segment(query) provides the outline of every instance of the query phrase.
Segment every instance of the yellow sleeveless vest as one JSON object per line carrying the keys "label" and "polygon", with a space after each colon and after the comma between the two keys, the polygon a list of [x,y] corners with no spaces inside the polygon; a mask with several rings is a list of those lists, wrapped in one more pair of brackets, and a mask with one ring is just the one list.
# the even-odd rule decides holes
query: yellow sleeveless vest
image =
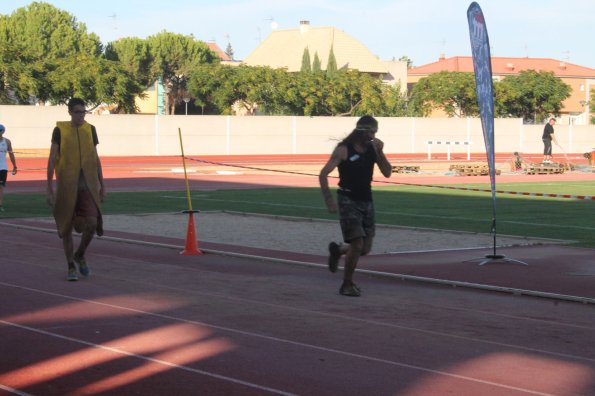
{"label": "yellow sleeveless vest", "polygon": [[99,183],[96,149],[93,140],[91,124],[85,123],[77,128],[72,126],[70,121],[57,122],[57,126],[60,130],[60,150],[57,156],[55,168],[57,185],[56,194],[56,203],[54,207],[54,215],[58,229],[58,233],[61,238],[71,226],[74,214],[79,186],[79,178],[82,171],[86,185],[91,193],[98,209],[100,208]]}

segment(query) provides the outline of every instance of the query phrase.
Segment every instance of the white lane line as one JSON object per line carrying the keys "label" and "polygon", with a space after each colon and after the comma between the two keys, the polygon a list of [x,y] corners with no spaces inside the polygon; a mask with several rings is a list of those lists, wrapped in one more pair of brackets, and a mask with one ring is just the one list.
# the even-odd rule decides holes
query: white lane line
{"label": "white lane line", "polygon": [[43,330],[7,321],[0,319],[0,323],[9,326],[51,337],[88,346],[94,348],[154,363],[198,374],[241,385],[276,394],[291,396],[295,394],[248,382],[234,378],[202,370],[192,368],[185,365],[180,365],[167,361],[126,351],[121,349],[93,343],[76,338],[66,336]]}
{"label": "white lane line", "polygon": [[[259,333],[246,331],[223,326],[209,324],[204,322],[185,319],[168,315],[145,311],[137,309],[89,300],[31,288],[8,284],[0,282],[3,285],[16,287],[35,292],[51,295],[68,299],[146,315],[179,322],[207,327],[218,330],[296,346],[340,355],[389,365],[443,376],[476,383],[538,395],[552,395],[535,391],[529,389],[506,385],[504,384],[456,374],[401,362],[355,353],[280,338]],[[178,366],[172,363],[107,347],[81,340],[52,333],[22,325],[5,321],[0,319],[0,323],[71,341],[99,348],[140,358],[154,362],[165,364],[175,367],[215,377],[229,380],[233,382],[243,383],[245,382],[194,369],[184,366]]]}
{"label": "white lane line", "polygon": [[2,384],[0,384],[0,389],[19,396],[33,396],[33,395],[7,386]]}

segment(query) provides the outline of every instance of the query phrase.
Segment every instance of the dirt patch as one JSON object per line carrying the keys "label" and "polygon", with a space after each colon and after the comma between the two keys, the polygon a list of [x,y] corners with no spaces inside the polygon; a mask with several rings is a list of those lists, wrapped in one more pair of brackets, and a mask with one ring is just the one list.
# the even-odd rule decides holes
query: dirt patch
{"label": "dirt patch", "polygon": [[[211,242],[312,254],[326,255],[328,243],[332,240],[341,241],[341,235],[338,221],[315,220],[228,212],[201,212],[194,217],[198,242]],[[445,231],[378,225],[372,254],[380,254],[400,252],[478,248],[493,247],[493,236],[489,234]],[[107,215],[104,219],[106,235],[112,230],[185,239],[187,230],[188,214],[148,214],[146,215]],[[497,236],[497,246],[504,246],[563,243],[564,241],[546,239],[504,236]]]}

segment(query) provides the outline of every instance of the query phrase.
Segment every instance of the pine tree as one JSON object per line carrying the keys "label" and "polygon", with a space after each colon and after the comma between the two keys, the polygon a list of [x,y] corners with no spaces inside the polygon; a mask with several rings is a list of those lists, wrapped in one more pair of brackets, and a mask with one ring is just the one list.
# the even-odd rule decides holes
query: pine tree
{"label": "pine tree", "polygon": [[312,68],[313,73],[314,72],[318,72],[321,71],[321,62],[318,56],[317,52],[315,52]]}
{"label": "pine tree", "polygon": [[230,43],[228,43],[226,48],[225,53],[230,59],[230,60],[234,60],[234,52],[232,47]]}
{"label": "pine tree", "polygon": [[336,59],[334,53],[333,46],[331,46],[328,59],[326,73],[327,77],[332,77],[336,74],[337,70],[337,66]]}
{"label": "pine tree", "polygon": [[302,63],[300,71],[303,72],[310,72],[312,71],[310,57],[309,50],[307,46],[304,50],[302,58]]}

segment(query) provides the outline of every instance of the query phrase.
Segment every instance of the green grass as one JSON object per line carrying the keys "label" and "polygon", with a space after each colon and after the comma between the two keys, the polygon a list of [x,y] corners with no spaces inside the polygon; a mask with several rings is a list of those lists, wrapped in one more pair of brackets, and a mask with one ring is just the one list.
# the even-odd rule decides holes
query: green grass
{"label": "green grass", "polygon": [[[486,233],[490,232],[492,219],[492,202],[490,193],[464,191],[413,186],[390,186],[375,187],[375,201],[377,213],[377,223]],[[502,234],[575,240],[578,246],[595,248],[595,201],[518,196],[501,194],[497,198],[497,233]],[[223,210],[310,218],[336,219],[336,215],[329,214],[324,206],[321,193],[318,188],[275,188],[271,189],[203,191],[192,191],[192,208],[204,211]],[[171,191],[167,192],[111,192],[103,207],[105,214],[122,214],[178,212],[188,208],[186,191]],[[0,214],[0,218],[51,216],[50,209],[45,202],[45,196],[40,194],[5,194],[5,205],[7,212]],[[583,195],[595,195],[595,182],[562,182],[558,183],[500,184],[498,190]],[[489,185],[463,185],[489,190]]]}

